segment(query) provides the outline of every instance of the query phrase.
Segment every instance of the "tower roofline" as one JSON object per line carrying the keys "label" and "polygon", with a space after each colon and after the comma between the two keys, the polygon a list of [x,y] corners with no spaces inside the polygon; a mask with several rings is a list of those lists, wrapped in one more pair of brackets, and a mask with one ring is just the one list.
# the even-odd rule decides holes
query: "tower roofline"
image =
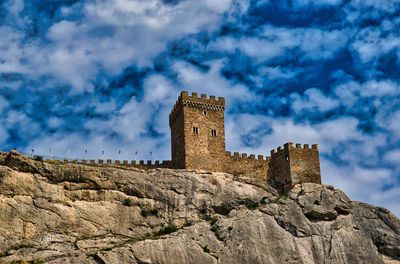
{"label": "tower roofline", "polygon": [[225,98],[223,97],[218,97],[218,100],[216,100],[216,96],[211,95],[208,99],[206,94],[202,94],[199,98],[197,93],[193,91],[192,95],[189,95],[187,91],[182,91],[176,102],[176,103],[170,113],[169,118],[170,124],[174,119],[178,111],[180,106],[190,106],[200,108],[207,110],[216,111],[224,111],[225,109]]}

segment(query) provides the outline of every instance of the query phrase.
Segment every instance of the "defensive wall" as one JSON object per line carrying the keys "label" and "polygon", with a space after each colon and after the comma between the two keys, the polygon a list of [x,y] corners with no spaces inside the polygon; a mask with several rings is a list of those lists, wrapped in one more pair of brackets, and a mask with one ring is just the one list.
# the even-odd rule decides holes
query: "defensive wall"
{"label": "defensive wall", "polygon": [[244,175],[254,177],[262,181],[268,181],[276,185],[281,191],[285,192],[295,184],[305,182],[321,183],[318,145],[312,145],[311,149],[307,143],[303,146],[297,143],[294,148],[293,143],[287,143],[283,146],[271,151],[271,156],[265,157],[261,155],[250,154],[234,152],[233,156],[225,147],[225,135],[224,122],[225,100],[222,96],[216,101],[216,97],[203,94],[199,97],[197,93],[190,95],[186,91],[182,91],[169,116],[169,122],[171,133],[172,166],[176,168],[226,172],[236,175]]}
{"label": "defensive wall", "polygon": [[132,167],[145,169],[164,168],[173,168],[172,161],[165,160],[160,162],[159,160],[154,161],[148,160],[147,161],[141,160],[138,162],[135,160],[119,160],[105,159],[107,160],[100,159],[96,160],[90,159],[91,160],[81,159],[74,159],[70,160],[68,159],[64,159],[64,163],[90,164],[91,165],[112,165],[117,166]]}
{"label": "defensive wall", "polygon": [[[313,144],[311,147],[307,144],[294,144],[290,142],[270,151],[271,155],[267,156],[251,154],[234,152],[232,156],[231,151],[226,151],[222,167],[219,171],[229,173],[236,176],[243,175],[254,178],[260,181],[268,181],[284,192],[286,192],[295,184],[304,182],[321,183],[321,179],[319,163],[319,150],[317,144]],[[82,164],[101,165],[109,165],[129,167],[144,169],[167,168],[176,169],[180,167],[172,161],[166,160],[161,162],[157,160],[153,163],[151,160],[135,162],[137,160],[114,160],[110,159],[104,160],[100,159],[98,160],[64,160],[64,162],[69,162]]]}
{"label": "defensive wall", "polygon": [[171,161],[140,161],[136,164],[136,160],[101,160],[71,160],[75,163],[98,165],[113,165],[146,169],[160,168],[183,169],[193,169],[218,172],[224,172],[236,175],[245,175],[264,182],[267,181],[273,184],[283,192],[288,191],[294,184],[307,182],[321,183],[318,145],[314,144],[310,148],[308,144],[294,144],[290,142],[271,151],[269,156],[251,154],[234,152],[233,154],[225,149],[225,136],[224,121],[225,99],[221,97],[210,96],[209,98],[203,93],[199,98],[196,92],[189,95],[187,91],[182,91],[169,116],[169,125],[171,129]]}

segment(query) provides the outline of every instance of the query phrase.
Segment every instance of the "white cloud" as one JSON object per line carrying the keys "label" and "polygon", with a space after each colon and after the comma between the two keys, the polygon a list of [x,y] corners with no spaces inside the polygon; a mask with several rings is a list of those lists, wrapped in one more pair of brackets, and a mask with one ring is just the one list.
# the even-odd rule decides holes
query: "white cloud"
{"label": "white cloud", "polygon": [[297,114],[305,110],[317,112],[323,112],[331,110],[339,106],[339,101],[323,94],[319,89],[315,88],[311,88],[306,90],[302,96],[297,93],[293,93],[290,95],[291,101],[291,107]]}
{"label": "white cloud", "polygon": [[22,0],[10,0],[5,3],[5,7],[9,10],[9,12],[15,16],[17,16],[24,8],[24,1]]}
{"label": "white cloud", "polygon": [[55,117],[50,117],[47,121],[48,126],[53,129],[58,128],[65,124],[65,121],[63,119]]}
{"label": "white cloud", "polygon": [[232,52],[238,49],[254,59],[258,62],[263,62],[283,55],[288,51],[292,49],[299,49],[303,52],[302,59],[327,59],[333,57],[340,49],[344,47],[349,37],[347,32],[337,30],[327,31],[315,28],[287,28],[281,27],[265,26],[257,37],[243,37],[239,38],[227,37],[220,38],[210,45],[210,47],[218,50]]}
{"label": "white cloud", "polygon": [[273,67],[260,67],[258,71],[258,74],[263,76],[264,78],[268,78],[269,80],[280,79],[290,79],[295,77],[304,70],[300,68],[292,69],[284,68],[280,66],[275,66]]}
{"label": "white cloud", "polygon": [[393,26],[398,26],[398,24],[388,26],[389,22],[385,22],[387,23],[383,23],[382,27],[368,27],[359,31],[355,36],[355,41],[351,44],[351,48],[358,56],[363,63],[368,63],[368,62],[376,60],[385,55],[389,52],[398,48],[400,44],[400,37],[392,33],[388,34],[384,31],[390,31]]}
{"label": "white cloud", "polygon": [[383,10],[387,12],[391,13],[395,12],[396,9],[396,5],[400,2],[399,0],[353,0],[349,3],[351,7],[357,9],[363,9],[370,8]]}
{"label": "white cloud", "polygon": [[[28,42],[23,41],[24,33],[5,27],[0,27],[0,33],[3,37],[0,41],[0,57],[4,62],[0,64],[0,72],[16,72],[29,74],[35,79],[46,75],[47,83],[42,84],[40,89],[57,85],[71,85],[73,94],[93,91],[93,84],[99,72],[114,75],[119,73],[126,67],[134,63],[140,67],[152,65],[153,58],[166,48],[167,43],[172,40],[186,35],[196,33],[201,30],[208,31],[216,30],[223,18],[225,12],[229,12],[232,7],[232,0],[214,1],[207,0],[194,2],[190,1],[181,1],[174,5],[165,4],[160,0],[150,0],[146,1],[136,0],[107,0],[102,1],[79,3],[81,9],[73,10],[75,6],[61,8],[62,12],[67,18],[71,13],[82,11],[81,19],[76,21],[61,20],[50,27],[46,35],[49,42],[34,38]],[[17,11],[22,7],[14,8]],[[21,61],[26,61],[22,66]]]}
{"label": "white cloud", "polygon": [[2,114],[3,110],[8,108],[9,104],[7,100],[4,97],[0,95],[0,115]]}
{"label": "white cloud", "polygon": [[257,100],[257,97],[245,86],[241,84],[236,84],[233,82],[228,80],[221,75],[220,71],[224,65],[225,60],[215,60],[207,63],[211,68],[206,72],[202,72],[193,66],[185,62],[179,61],[174,63],[172,67],[177,73],[178,81],[182,89],[195,92],[218,96],[223,96],[227,98],[226,103],[228,108],[238,101],[248,101],[246,102]]}
{"label": "white cloud", "polygon": [[338,5],[342,3],[344,1],[342,0],[297,0],[293,1],[295,5],[299,7],[303,7],[310,4],[317,6],[322,5]]}
{"label": "white cloud", "polygon": [[390,151],[385,154],[384,156],[384,160],[393,164],[398,165],[400,160],[400,149],[396,149],[391,151]]}
{"label": "white cloud", "polygon": [[387,117],[386,121],[387,119],[386,125],[387,123],[387,128],[390,130],[392,135],[394,139],[399,140],[400,138],[400,111],[396,111],[388,117]]}

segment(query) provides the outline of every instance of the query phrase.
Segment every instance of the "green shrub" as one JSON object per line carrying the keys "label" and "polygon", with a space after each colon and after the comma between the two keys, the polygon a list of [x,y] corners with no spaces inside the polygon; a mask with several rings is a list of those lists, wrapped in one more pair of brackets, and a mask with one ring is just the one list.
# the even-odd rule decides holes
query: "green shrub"
{"label": "green shrub", "polygon": [[217,233],[218,229],[216,226],[212,226],[210,229],[211,231],[215,233],[216,231]]}
{"label": "green shrub", "polygon": [[263,196],[260,202],[260,203],[265,205],[266,204],[266,200],[269,198],[265,196],[264,197]]}
{"label": "green shrub", "polygon": [[246,207],[251,210],[253,210],[259,207],[259,203],[251,200],[246,200],[245,203]]}
{"label": "green shrub", "polygon": [[150,210],[143,210],[141,211],[141,215],[144,217],[151,216],[149,215],[157,216],[158,214],[158,210],[156,209],[152,209]]}
{"label": "green shrub", "polygon": [[274,202],[276,203],[283,199],[286,199],[287,197],[287,195],[280,195],[282,196],[278,196],[275,200]]}
{"label": "green shrub", "polygon": [[228,215],[233,208],[224,204],[219,205],[221,206],[216,206],[213,208],[214,212],[218,214],[225,215],[225,216]]}
{"label": "green shrub", "polygon": [[149,216],[149,211],[145,210],[141,210],[141,216],[145,217]]}
{"label": "green shrub", "polygon": [[175,226],[172,225],[168,226],[156,232],[155,235],[164,235],[172,233],[177,231],[178,230],[180,229]]}
{"label": "green shrub", "polygon": [[219,219],[215,217],[211,219],[210,225],[212,225],[213,226],[218,220]]}
{"label": "green shrub", "polygon": [[39,161],[43,161],[43,157],[38,155],[36,156],[34,156],[34,160]]}
{"label": "green shrub", "polygon": [[211,252],[209,248],[206,246],[204,246],[203,249],[204,252],[209,253]]}
{"label": "green shrub", "polygon": [[182,226],[184,227],[188,227],[192,226],[192,223],[191,222],[187,222]]}
{"label": "green shrub", "polygon": [[129,198],[126,198],[125,200],[124,198],[123,205],[127,206],[131,206],[131,203]]}
{"label": "green shrub", "polygon": [[151,209],[149,213],[154,216],[157,216],[158,214],[158,210],[156,209]]}

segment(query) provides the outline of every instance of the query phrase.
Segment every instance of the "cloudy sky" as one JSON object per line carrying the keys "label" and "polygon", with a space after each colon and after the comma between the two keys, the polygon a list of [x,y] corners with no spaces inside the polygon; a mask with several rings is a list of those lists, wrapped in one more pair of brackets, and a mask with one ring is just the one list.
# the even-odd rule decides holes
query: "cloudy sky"
{"label": "cloudy sky", "polygon": [[84,157],[86,149],[90,158],[99,158],[103,149],[107,158],[117,158],[121,149],[121,159],[132,159],[135,151],[139,151],[138,159],[148,159],[151,151],[154,159],[170,159],[170,138],[168,115],[181,90],[225,97],[227,102],[226,121],[227,150],[265,155],[284,142],[319,144],[323,182],[344,190],[353,200],[359,200],[388,208],[400,216],[400,0],[125,0],[2,0],[0,4],[0,149],[6,151],[15,148],[26,153],[35,148],[35,153],[66,157],[69,149],[71,157]]}

